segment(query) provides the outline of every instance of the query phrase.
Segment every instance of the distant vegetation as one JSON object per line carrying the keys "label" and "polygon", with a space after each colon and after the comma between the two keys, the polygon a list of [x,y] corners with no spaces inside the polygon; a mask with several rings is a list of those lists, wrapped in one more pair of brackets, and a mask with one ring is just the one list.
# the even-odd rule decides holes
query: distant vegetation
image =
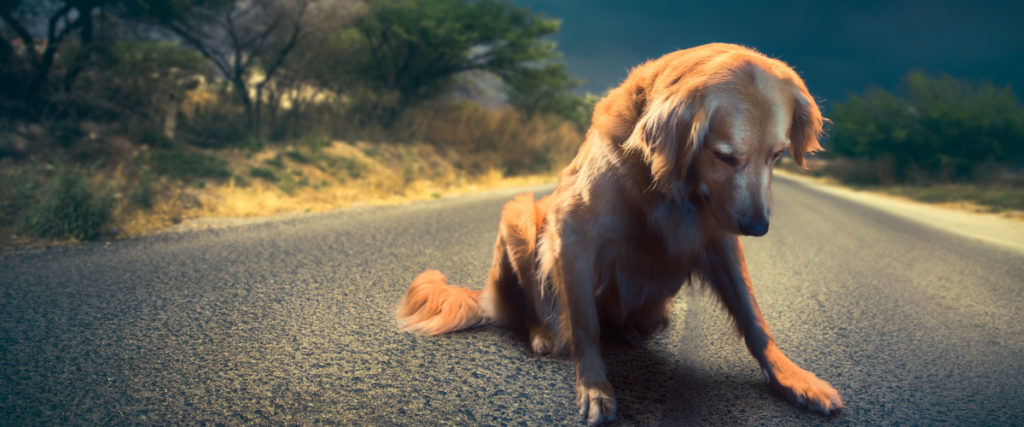
{"label": "distant vegetation", "polygon": [[[427,143],[467,174],[549,172],[565,161],[582,138],[594,99],[570,92],[582,82],[568,74],[549,36],[558,30],[559,21],[498,0],[320,0],[15,0],[0,2],[0,181],[0,226],[14,227],[18,233],[35,237],[90,239],[101,236],[112,216],[154,208],[162,199],[183,197],[180,188],[203,188],[209,184],[240,186],[262,180],[288,194],[368,177],[368,164],[400,162],[399,180],[407,184],[421,177],[438,177],[406,154],[422,149],[378,150],[364,147],[357,157],[324,151],[337,140],[393,145]],[[178,204],[199,205],[194,197]]]}
{"label": "distant vegetation", "polygon": [[[354,191],[394,196],[413,188],[438,195],[424,180],[440,186],[462,184],[469,178],[549,173],[568,161],[583,138],[595,97],[573,94],[581,81],[568,73],[550,36],[558,30],[559,21],[498,0],[0,0],[0,231],[41,238],[89,240],[123,231],[153,215],[168,224],[181,220],[183,211],[203,209],[214,214],[266,212],[237,202],[231,211],[212,206],[225,201],[215,190],[256,188],[249,197],[272,202],[278,194],[292,198],[273,204],[272,211],[293,207],[298,196],[330,207],[331,200],[350,200]],[[827,171],[847,182],[870,185],[952,183],[968,189],[977,184],[1020,187],[1024,155],[1024,110],[1010,89],[911,72],[899,94],[875,88],[833,107]],[[985,198],[1007,198],[987,192]]]}
{"label": "distant vegetation", "polygon": [[905,78],[902,90],[896,93],[874,88],[832,107],[831,118],[834,124],[824,158],[829,160],[825,171],[848,183],[874,185],[910,184],[917,185],[968,183],[1022,187],[1024,182],[1024,108],[1010,87],[998,88],[989,83],[975,83],[956,79],[949,76],[935,77],[912,71]]}

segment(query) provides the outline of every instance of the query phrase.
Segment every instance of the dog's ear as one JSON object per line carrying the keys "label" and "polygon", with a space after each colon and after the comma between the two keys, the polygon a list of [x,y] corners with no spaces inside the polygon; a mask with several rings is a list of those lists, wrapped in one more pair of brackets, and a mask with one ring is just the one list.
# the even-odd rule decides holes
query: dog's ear
{"label": "dog's ear", "polygon": [[798,166],[805,168],[804,156],[806,154],[824,150],[819,143],[819,138],[823,130],[823,126],[828,120],[822,117],[818,106],[805,88],[798,87],[796,91],[794,115],[789,132],[791,154],[794,161]]}
{"label": "dog's ear", "polygon": [[626,151],[639,153],[650,168],[653,187],[663,190],[668,190],[684,176],[693,156],[706,135],[711,114],[711,108],[706,101],[706,97],[703,91],[693,91],[682,96],[668,96],[648,104],[623,146]]}

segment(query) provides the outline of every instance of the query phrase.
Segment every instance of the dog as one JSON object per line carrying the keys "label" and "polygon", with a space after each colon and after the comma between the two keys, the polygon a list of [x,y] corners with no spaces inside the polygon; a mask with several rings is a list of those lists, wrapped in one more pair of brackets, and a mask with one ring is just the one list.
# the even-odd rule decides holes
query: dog
{"label": "dog", "polygon": [[487,282],[481,291],[450,286],[439,271],[426,271],[416,277],[395,312],[402,329],[415,334],[434,335],[497,322],[522,333],[532,351],[539,354],[570,350],[575,364],[577,406],[590,425],[615,420],[617,405],[599,349],[601,338],[619,337],[636,344],[669,322],[670,304],[681,287],[695,278],[715,291],[760,366],[770,387],[797,404],[826,415],[838,412],[843,404],[835,388],[789,360],[775,343],[753,294],[739,235],[762,236],[769,230],[772,168],[786,149],[801,168],[806,154],[821,150],[818,140],[826,121],[801,78],[785,63],[739,45],[715,43],[674,52],[633,68],[624,82],[596,104],[591,126],[575,158],[561,173],[553,193],[537,201],[532,194],[520,194],[504,205]]}

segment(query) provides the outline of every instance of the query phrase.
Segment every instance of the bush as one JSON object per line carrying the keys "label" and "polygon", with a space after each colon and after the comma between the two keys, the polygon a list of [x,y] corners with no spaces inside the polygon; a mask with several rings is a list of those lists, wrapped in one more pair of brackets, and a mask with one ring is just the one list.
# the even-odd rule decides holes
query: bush
{"label": "bush", "polygon": [[273,168],[280,169],[284,168],[283,157],[280,153],[274,157],[269,159],[264,160],[263,163],[268,166]]}
{"label": "bush", "polygon": [[878,170],[851,174],[868,184],[887,184],[893,182],[962,182],[992,178],[991,168],[978,168],[982,163],[1005,169],[1018,169],[1024,166],[1024,110],[1010,88],[997,88],[989,83],[977,84],[948,77],[931,77],[919,72],[910,72],[905,80],[903,93],[895,94],[875,88],[834,107],[832,137],[826,156],[856,159],[863,164],[884,163]]}
{"label": "bush", "polygon": [[154,171],[160,174],[174,178],[185,180],[208,178],[222,180],[230,177],[231,173],[225,160],[198,152],[170,150],[172,151],[157,151],[152,156],[151,163]]}
{"label": "bush", "polygon": [[201,53],[173,41],[119,40],[95,50],[88,69],[80,78],[77,88],[81,103],[82,114],[95,120],[130,124],[132,135],[137,141],[156,147],[169,147],[174,144],[163,135],[168,113],[176,109],[192,87],[204,78],[210,80],[213,70]]}
{"label": "bush", "polygon": [[36,194],[40,185],[37,175],[34,171],[24,169],[15,171],[7,170],[0,174],[0,225],[13,225],[17,219],[30,205],[36,201]]}
{"label": "bush", "polygon": [[155,148],[172,148],[176,146],[175,141],[168,137],[164,134],[156,130],[143,127],[137,127],[132,130],[132,138],[135,142],[148,145]]}
{"label": "bush", "polygon": [[309,159],[305,155],[298,151],[291,150],[284,153],[284,155],[293,161],[300,163],[308,163]]}
{"label": "bush", "polygon": [[196,146],[209,148],[236,147],[261,148],[263,142],[254,137],[255,132],[247,121],[241,108],[224,101],[197,108],[195,112],[186,116],[179,124],[181,134],[184,140]]}
{"label": "bush", "polygon": [[278,182],[279,179],[275,173],[270,169],[256,166],[250,169],[250,176],[272,182]]}
{"label": "bush", "polygon": [[514,110],[488,110],[473,104],[464,104],[459,106],[412,109],[404,115],[399,124],[409,135],[400,135],[397,139],[423,140],[438,146],[456,150],[464,154],[460,157],[468,162],[459,167],[471,173],[485,172],[489,168],[495,167],[510,175],[548,172],[567,163],[583,140],[583,136],[576,124],[558,117],[537,115],[526,116]]}
{"label": "bush", "polygon": [[36,203],[28,207],[19,217],[15,225],[17,232],[30,236],[41,238],[74,238],[80,240],[92,240],[100,236],[102,229],[108,222],[114,203],[111,188],[95,188],[90,184],[92,172],[76,167],[58,166],[54,175],[44,187]]}
{"label": "bush", "polygon": [[326,159],[327,168],[331,170],[344,170],[349,177],[359,179],[368,169],[368,165],[358,159],[344,156],[331,156]]}
{"label": "bush", "polygon": [[153,188],[152,178],[148,173],[144,173],[139,179],[137,184],[130,194],[130,199],[134,204],[143,209],[148,209],[152,208],[155,195],[155,192]]}

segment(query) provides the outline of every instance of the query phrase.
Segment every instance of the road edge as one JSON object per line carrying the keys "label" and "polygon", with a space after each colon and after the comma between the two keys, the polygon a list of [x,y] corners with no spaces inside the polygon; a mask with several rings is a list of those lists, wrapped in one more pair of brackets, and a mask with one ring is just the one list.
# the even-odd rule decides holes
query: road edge
{"label": "road edge", "polygon": [[819,182],[810,178],[777,169],[774,176],[799,184],[817,191],[835,196],[937,229],[965,237],[980,240],[1019,252],[1024,253],[1024,222],[1007,219],[995,214],[978,213],[944,208],[922,203],[864,191],[859,191],[844,187]]}

